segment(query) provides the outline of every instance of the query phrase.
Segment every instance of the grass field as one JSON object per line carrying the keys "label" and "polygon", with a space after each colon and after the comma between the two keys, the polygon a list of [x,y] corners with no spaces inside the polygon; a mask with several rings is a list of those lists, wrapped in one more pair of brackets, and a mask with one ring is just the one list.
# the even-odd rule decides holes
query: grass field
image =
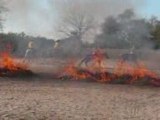
{"label": "grass field", "polygon": [[[116,85],[112,85],[96,83],[81,81],[74,81],[64,80],[66,81],[59,80],[55,80],[48,77],[42,78],[32,77],[34,78],[25,78],[21,79],[11,78],[0,78],[0,120],[160,120],[160,88],[158,88],[147,86]],[[38,65],[32,64],[29,68],[38,73],[43,72],[49,72],[51,73],[60,68],[64,66],[63,62],[50,60],[47,62],[51,61],[50,64],[46,65],[46,61],[42,60]],[[110,60],[106,62],[107,67],[112,67],[116,64],[114,60]],[[149,63],[150,68],[158,71],[158,69],[153,67],[153,63],[147,61],[144,63]]]}

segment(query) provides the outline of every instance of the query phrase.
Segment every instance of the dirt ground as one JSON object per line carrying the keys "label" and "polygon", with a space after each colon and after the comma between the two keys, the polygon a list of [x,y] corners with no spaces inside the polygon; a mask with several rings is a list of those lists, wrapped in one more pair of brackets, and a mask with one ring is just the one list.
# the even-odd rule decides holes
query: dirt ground
{"label": "dirt ground", "polygon": [[0,120],[160,120],[160,94],[159,92],[160,88],[154,88],[146,86],[138,86],[116,85],[109,85],[97,83],[84,82],[80,81],[72,81],[48,80],[39,80],[35,78],[30,79],[16,80],[18,79],[0,78]]}
{"label": "dirt ground", "polygon": [[[82,81],[56,80],[48,78],[42,79],[36,77],[32,78],[19,79],[13,78],[0,78],[0,120],[160,120],[160,88],[157,88],[149,86],[140,86],[118,85],[112,85],[97,83],[88,82]],[[33,71],[40,72],[54,71],[55,68],[60,66],[55,66],[54,70],[51,65],[49,65],[44,67],[43,64],[39,65],[31,65],[30,67]],[[109,63],[111,68],[113,64]],[[55,61],[55,65],[58,65]]]}

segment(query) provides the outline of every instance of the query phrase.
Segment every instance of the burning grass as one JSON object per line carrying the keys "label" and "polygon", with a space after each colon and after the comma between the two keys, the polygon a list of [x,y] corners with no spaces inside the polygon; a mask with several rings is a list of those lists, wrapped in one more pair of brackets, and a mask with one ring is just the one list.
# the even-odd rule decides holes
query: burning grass
{"label": "burning grass", "polygon": [[[73,61],[66,66],[65,65],[64,69],[55,74],[54,73],[54,78],[59,79],[64,79],[69,80],[67,79],[74,80],[84,80],[97,82],[115,84],[147,84],[147,85],[151,84],[155,86],[160,86],[160,80],[159,76],[155,73],[151,71],[142,63],[138,63],[138,65],[135,65],[131,64],[121,61],[119,61],[113,69],[112,71],[108,71],[106,68],[106,66],[104,66],[102,57],[100,55],[100,59],[96,58],[97,59],[93,60],[94,63],[90,66],[86,68],[80,68],[75,66],[77,65]],[[22,64],[21,62],[15,62],[13,58],[7,53],[2,53],[4,54],[1,54],[2,59],[0,63],[0,77],[29,77],[33,75],[34,75],[32,71],[29,70],[26,64]]]}
{"label": "burning grass", "polygon": [[144,64],[140,63],[137,65],[130,64],[123,62],[118,62],[112,72],[109,72],[106,68],[101,66],[97,67],[96,63],[90,67],[88,68],[78,68],[72,61],[72,63],[66,66],[63,71],[63,75],[60,76],[61,79],[81,80],[88,80],[98,82],[114,84],[134,84],[149,85],[160,86],[160,80],[159,76],[155,73],[149,70]]}
{"label": "burning grass", "polygon": [[2,58],[0,68],[0,77],[28,77],[32,75],[33,75],[32,71],[31,71],[28,69],[26,64],[18,63],[16,63],[12,57],[7,53],[2,53],[1,56]]}

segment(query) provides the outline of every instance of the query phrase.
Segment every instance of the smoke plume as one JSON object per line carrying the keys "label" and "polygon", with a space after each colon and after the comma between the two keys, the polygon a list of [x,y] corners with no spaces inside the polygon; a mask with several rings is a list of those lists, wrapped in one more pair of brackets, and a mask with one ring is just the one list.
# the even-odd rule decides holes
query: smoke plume
{"label": "smoke plume", "polygon": [[57,24],[58,24],[62,14],[65,14],[64,11],[68,6],[72,5],[76,5],[77,8],[80,5],[84,7],[86,9],[92,14],[94,14],[95,18],[99,21],[103,21],[104,17],[108,16],[109,15],[116,15],[128,8],[135,8],[139,5],[142,5],[142,2],[139,2],[139,0],[88,0],[39,0],[5,0],[9,9],[9,11],[7,15],[6,16],[5,28],[5,32],[22,32],[22,31],[30,35],[38,36],[43,36],[55,38],[57,33],[55,33],[55,29]]}

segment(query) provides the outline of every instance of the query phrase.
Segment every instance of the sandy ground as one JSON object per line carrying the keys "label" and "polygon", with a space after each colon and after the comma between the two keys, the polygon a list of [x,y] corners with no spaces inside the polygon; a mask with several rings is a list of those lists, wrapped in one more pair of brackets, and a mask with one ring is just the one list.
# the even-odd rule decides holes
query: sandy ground
{"label": "sandy ground", "polygon": [[[0,120],[160,120],[160,88],[156,88],[147,86],[140,86],[118,85],[109,85],[105,84],[95,83],[80,81],[74,81],[64,80],[66,81],[49,79],[30,78],[26,79],[4,78],[0,78]],[[52,72],[56,68],[60,67],[56,65],[54,69],[51,65],[45,67],[41,64],[42,65],[31,65],[30,67],[35,71],[40,72],[43,68],[43,72]],[[58,65],[55,61],[54,64]]]}
{"label": "sandy ground", "polygon": [[154,88],[145,86],[138,86],[116,85],[110,85],[95,83],[86,82],[78,81],[74,81],[46,80],[39,80],[35,78],[30,79],[26,79],[20,80],[14,79],[0,78],[0,120],[160,120],[160,94],[159,92],[160,88]]}

